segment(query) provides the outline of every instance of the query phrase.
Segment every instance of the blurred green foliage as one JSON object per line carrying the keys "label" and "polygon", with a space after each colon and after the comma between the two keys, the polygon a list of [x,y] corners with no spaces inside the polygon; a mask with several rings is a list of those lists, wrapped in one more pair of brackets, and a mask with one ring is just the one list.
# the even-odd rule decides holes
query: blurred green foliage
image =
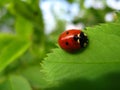
{"label": "blurred green foliage", "polygon": [[[114,74],[109,77],[108,78],[109,74],[105,76],[96,77],[96,79],[91,81],[85,78],[79,80],[79,78],[76,81],[76,77],[79,77],[79,72],[77,71],[80,69],[76,69],[75,73],[73,73],[74,67],[70,66],[69,66],[64,69],[64,63],[63,61],[62,65],[57,65],[60,63],[56,63],[57,59],[61,59],[60,58],[64,61],[68,59],[73,60],[77,58],[80,58],[79,54],[70,55],[70,58],[68,52],[67,54],[64,52],[60,50],[62,49],[57,48],[58,50],[59,51],[55,50],[53,54],[46,54],[54,51],[52,49],[57,47],[57,40],[60,33],[64,31],[66,26],[66,22],[67,21],[58,19],[55,15],[56,25],[56,26],[53,31],[49,34],[45,34],[45,27],[42,10],[39,6],[39,4],[40,0],[0,0],[0,90],[43,90],[41,89],[50,90],[76,90],[79,88],[76,88],[82,86],[83,90],[88,90],[86,86],[90,86],[95,85],[94,89],[90,88],[93,90],[99,90],[99,86],[97,86],[98,84],[107,83],[106,85],[110,86],[112,83],[112,79],[113,79],[114,83],[116,79],[110,77],[118,76],[118,82],[119,84],[119,79],[118,74]],[[80,10],[85,12],[83,16],[81,18],[81,14],[77,16],[76,16],[72,22],[74,24],[82,23],[86,26],[84,27],[97,25],[100,23],[104,23],[106,22],[104,18],[107,13],[112,11],[114,10],[106,6],[104,9],[86,8],[84,6],[84,0],[67,0],[67,2],[71,4],[75,2],[79,3],[80,9]],[[90,28],[91,32],[90,30],[87,34],[92,33],[90,37],[94,38],[92,37],[102,29],[100,28],[109,30],[109,24],[104,28],[104,24],[102,27],[98,27],[92,32],[92,28]],[[119,22],[119,16],[114,16],[115,20]],[[118,30],[117,25],[110,25],[115,28],[114,29]],[[111,90],[107,88],[109,87],[103,85],[102,88],[106,88],[106,90]],[[65,82],[58,85],[59,80],[61,82],[62,79]],[[119,36],[119,31],[114,34]],[[64,53],[64,57],[58,56]],[[48,61],[53,61],[53,65]],[[99,73],[103,73],[104,70],[99,69],[102,71]],[[110,39],[115,38],[112,35]],[[84,70],[81,66],[77,66],[79,67],[83,70]],[[44,59],[47,55],[49,57],[45,59]],[[89,73],[86,74],[83,74],[83,76],[88,74],[89,77]],[[74,77],[71,81],[70,77]],[[51,85],[51,81],[55,83]],[[119,54],[114,54],[114,56],[116,55],[117,56]],[[100,33],[101,36],[104,33]],[[116,68],[116,66],[114,70],[118,70]],[[68,74],[68,78],[64,78],[67,76]],[[99,83],[98,80],[102,80]],[[96,33],[96,29],[98,29],[98,30]],[[100,55],[102,55],[101,53],[102,51],[101,50]],[[44,73],[39,71],[44,71]],[[105,43],[105,40],[102,41]],[[109,54],[112,56],[112,53]],[[111,43],[109,39],[108,41]],[[110,45],[114,45],[114,43]],[[90,52],[88,50],[88,52],[86,54]],[[118,69],[119,71],[119,67],[118,65]],[[56,80],[58,80],[57,82],[56,84]],[[88,68],[90,67],[85,66]],[[107,49],[106,52],[108,52]],[[75,67],[77,67],[76,64]],[[111,67],[114,68],[114,66]],[[98,39],[99,41],[99,36]],[[75,76],[73,75],[76,74]]]}

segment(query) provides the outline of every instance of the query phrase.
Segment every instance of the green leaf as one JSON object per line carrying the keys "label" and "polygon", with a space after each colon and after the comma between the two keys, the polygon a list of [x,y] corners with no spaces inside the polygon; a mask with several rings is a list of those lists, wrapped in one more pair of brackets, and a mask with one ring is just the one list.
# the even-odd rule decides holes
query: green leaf
{"label": "green leaf", "polygon": [[1,84],[0,85],[0,90],[32,90],[32,89],[29,84],[28,82],[24,77],[15,75],[10,75],[12,76],[9,76],[7,80],[6,80]]}
{"label": "green leaf", "polygon": [[70,3],[73,3],[75,1],[73,0],[66,0]]}
{"label": "green leaf", "polygon": [[[39,4],[37,3],[34,4],[37,4],[33,6],[35,6],[38,7],[34,9],[32,6],[34,3],[33,2],[31,5],[25,2],[19,0],[15,0],[14,3],[14,11],[15,9],[17,16],[18,14],[25,18],[29,20],[35,25],[42,30],[44,30],[44,24],[42,16],[42,13],[39,7]],[[36,0],[32,1],[35,2],[35,1]]]}
{"label": "green leaf", "polygon": [[[62,83],[62,85],[65,80],[79,80],[80,78],[83,79],[93,80],[109,73],[116,72],[120,72],[120,54],[119,56],[120,50],[120,32],[119,27],[120,29],[120,24],[118,23],[108,23],[110,24],[105,24],[98,26],[90,28],[89,27],[87,31],[84,31],[87,33],[89,40],[89,44],[87,48],[86,46],[86,49],[80,51],[80,52],[72,54],[66,52],[60,48],[57,48],[53,50],[53,53],[48,54],[48,57],[46,57],[42,64],[43,70],[46,74],[46,79],[52,83]],[[75,89],[70,89],[73,90]]]}
{"label": "green leaf", "polygon": [[[1,43],[0,46],[2,46],[4,47],[1,47],[0,58],[0,71],[1,71],[8,65],[15,60],[25,52],[28,48],[30,44],[26,41],[24,40],[22,40],[16,37],[10,41],[6,40],[5,40],[3,40],[3,36],[1,39],[0,37],[0,41],[2,41],[2,40],[4,41],[2,42]],[[7,42],[3,43],[5,41]],[[6,39],[5,36],[4,38]]]}
{"label": "green leaf", "polygon": [[2,50],[2,49],[6,47],[5,46],[9,44],[11,42],[12,42],[15,37],[16,36],[14,36],[10,34],[5,34],[1,33],[0,36],[0,55]]}
{"label": "green leaf", "polygon": [[33,27],[33,25],[29,22],[31,21],[29,21],[24,18],[20,16],[17,16],[16,22],[15,26],[17,34],[21,37],[29,40],[32,35]]}
{"label": "green leaf", "polygon": [[0,0],[0,6],[7,4],[13,1],[14,0]]}
{"label": "green leaf", "polygon": [[117,11],[116,14],[118,14],[114,16],[117,22],[120,23],[120,11]]}
{"label": "green leaf", "polygon": [[[40,72],[40,66],[33,66],[28,68],[24,70],[23,69],[22,75],[26,78],[28,79],[26,80],[30,80],[29,81],[34,88],[43,88],[47,86],[47,82],[45,80],[43,76],[44,76],[44,74]],[[35,73],[32,73],[33,72]]]}

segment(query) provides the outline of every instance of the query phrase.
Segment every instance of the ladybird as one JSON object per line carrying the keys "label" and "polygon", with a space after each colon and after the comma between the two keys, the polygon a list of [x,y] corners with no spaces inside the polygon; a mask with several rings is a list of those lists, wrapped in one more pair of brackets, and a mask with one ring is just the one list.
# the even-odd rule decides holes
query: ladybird
{"label": "ladybird", "polygon": [[75,52],[81,49],[82,48],[86,47],[88,44],[88,37],[87,36],[82,30],[70,29],[71,30],[64,31],[59,37],[58,42],[60,47],[66,51],[71,52]]}

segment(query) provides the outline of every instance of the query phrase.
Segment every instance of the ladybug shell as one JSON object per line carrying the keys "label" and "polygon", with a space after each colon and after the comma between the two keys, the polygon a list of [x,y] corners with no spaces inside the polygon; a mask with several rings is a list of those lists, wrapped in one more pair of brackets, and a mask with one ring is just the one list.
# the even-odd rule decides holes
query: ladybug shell
{"label": "ladybug shell", "polygon": [[60,47],[66,51],[71,52],[77,51],[81,48],[80,43],[79,43],[74,39],[75,35],[78,35],[79,33],[79,36],[82,31],[80,30],[70,29],[72,30],[68,30],[62,33],[59,38],[58,41],[58,42],[60,46]]}

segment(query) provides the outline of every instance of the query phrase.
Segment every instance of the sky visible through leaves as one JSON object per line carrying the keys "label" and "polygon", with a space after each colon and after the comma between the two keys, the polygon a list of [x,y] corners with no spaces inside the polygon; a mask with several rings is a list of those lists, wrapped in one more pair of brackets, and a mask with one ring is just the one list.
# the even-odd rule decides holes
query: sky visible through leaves
{"label": "sky visible through leaves", "polygon": [[[71,4],[69,3],[65,0],[41,0],[40,5],[41,8],[43,12],[45,22],[46,26],[45,29],[47,34],[51,32],[55,26],[56,24],[55,19],[53,15],[53,13],[56,14],[57,18],[64,20],[68,22],[67,26],[68,25],[67,29],[68,28],[74,28],[72,27],[76,28],[74,26],[70,24],[71,22],[74,18],[76,16],[80,13],[79,10],[80,12],[79,8],[80,10],[79,3],[78,5],[77,1]],[[107,1],[101,0],[85,0],[84,5],[87,9],[88,8],[92,7],[98,9],[103,9],[105,8],[105,4],[108,4],[106,5],[116,10],[120,10],[120,0],[105,0]],[[110,21],[114,20],[113,19],[113,13],[108,13],[107,15],[106,13],[105,20]],[[103,3],[104,2],[106,3]]]}

